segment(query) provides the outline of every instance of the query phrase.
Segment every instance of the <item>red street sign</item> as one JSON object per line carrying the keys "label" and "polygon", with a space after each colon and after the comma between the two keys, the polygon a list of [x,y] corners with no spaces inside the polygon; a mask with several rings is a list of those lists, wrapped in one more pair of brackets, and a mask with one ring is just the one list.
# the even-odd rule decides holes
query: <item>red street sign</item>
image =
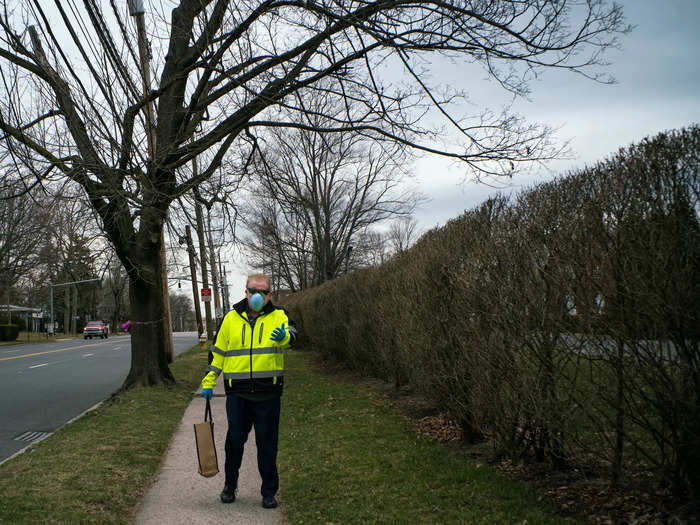
{"label": "red street sign", "polygon": [[207,302],[211,301],[211,288],[202,288],[201,291],[201,297],[204,302]]}

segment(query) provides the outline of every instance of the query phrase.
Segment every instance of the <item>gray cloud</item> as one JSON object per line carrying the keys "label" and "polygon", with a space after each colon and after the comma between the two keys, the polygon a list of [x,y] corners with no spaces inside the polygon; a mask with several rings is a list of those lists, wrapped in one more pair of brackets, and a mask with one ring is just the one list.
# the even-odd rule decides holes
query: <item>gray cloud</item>
{"label": "gray cloud", "polygon": [[[611,49],[606,58],[612,63],[607,69],[618,81],[613,85],[603,85],[564,71],[547,71],[532,83],[530,101],[517,100],[514,109],[529,119],[559,128],[558,139],[569,140],[576,158],[551,162],[548,170],[542,169],[533,175],[513,178],[515,189],[529,185],[534,180],[546,180],[557,174],[601,160],[623,147],[660,132],[700,122],[700,33],[697,28],[700,17],[700,0],[624,0],[623,7],[628,23],[637,26],[631,34],[620,37],[621,50]],[[438,159],[425,159],[417,165],[416,173],[423,184],[423,190],[433,200],[416,215],[420,225],[428,229],[462,213],[498,191],[481,185],[465,184],[458,170],[447,168],[448,164]],[[461,68],[451,67],[443,72],[450,81],[470,89],[476,100],[491,100],[497,104],[509,99],[504,93],[496,93],[495,83],[484,81],[485,74],[472,65]]]}

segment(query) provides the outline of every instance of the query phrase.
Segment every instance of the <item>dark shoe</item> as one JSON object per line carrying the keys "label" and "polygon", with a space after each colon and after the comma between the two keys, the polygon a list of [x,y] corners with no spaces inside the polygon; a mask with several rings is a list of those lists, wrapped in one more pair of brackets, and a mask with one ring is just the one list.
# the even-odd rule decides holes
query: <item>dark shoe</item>
{"label": "dark shoe", "polygon": [[262,502],[262,507],[268,509],[276,508],[278,506],[278,502],[274,496],[264,496]]}
{"label": "dark shoe", "polygon": [[231,503],[235,502],[235,489],[229,486],[230,485],[225,485],[220,495],[221,503]]}

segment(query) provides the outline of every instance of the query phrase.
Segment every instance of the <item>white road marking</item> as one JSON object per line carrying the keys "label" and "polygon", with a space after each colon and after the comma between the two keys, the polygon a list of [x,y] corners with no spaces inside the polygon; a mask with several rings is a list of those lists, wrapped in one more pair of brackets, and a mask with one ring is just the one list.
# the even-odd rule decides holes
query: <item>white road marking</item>
{"label": "white road marking", "polygon": [[40,367],[46,366],[50,363],[45,363],[41,364],[28,367],[31,369],[32,369]]}
{"label": "white road marking", "polygon": [[96,355],[91,353],[89,354],[84,354],[83,357],[88,357]]}
{"label": "white road marking", "polygon": [[14,354],[24,351],[23,349],[18,349],[16,350],[2,351],[3,354],[11,354],[16,353]]}
{"label": "white road marking", "polygon": [[8,357],[4,357],[0,358],[0,361],[5,361],[24,358],[32,357],[40,355],[52,354],[53,353],[68,351],[87,347],[96,346],[101,343],[91,343],[89,344],[84,344],[76,346],[54,350],[39,352]]}

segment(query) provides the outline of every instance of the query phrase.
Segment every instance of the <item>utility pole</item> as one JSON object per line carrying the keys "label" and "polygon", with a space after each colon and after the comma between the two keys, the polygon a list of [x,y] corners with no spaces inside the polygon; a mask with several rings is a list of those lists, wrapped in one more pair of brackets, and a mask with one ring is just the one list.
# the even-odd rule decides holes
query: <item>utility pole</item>
{"label": "utility pole", "polygon": [[[146,34],[144,17],[145,11],[143,0],[128,0],[130,15],[134,17],[136,22],[143,94],[144,99],[150,95],[151,80],[149,63],[150,59]],[[167,360],[170,364],[173,360],[173,346],[172,339],[168,285],[167,280],[167,271],[164,232],[161,227],[161,267],[164,309],[163,335],[165,344]],[[155,137],[153,133],[153,128],[155,120],[154,116],[153,101],[151,100],[145,104],[146,114],[146,121],[145,125],[146,131],[148,154],[148,162],[152,164],[155,157]]]}
{"label": "utility pole", "polygon": [[[143,97],[149,96],[151,83],[149,63],[150,59],[146,35],[144,18],[145,10],[143,0],[128,0],[130,15],[135,18],[137,29],[139,54],[143,93]],[[148,153],[148,161],[153,162],[155,155],[155,138],[153,134],[154,115],[153,104],[150,100],[146,105],[146,130]]]}
{"label": "utility pole", "polygon": [[[55,339],[54,309],[54,291],[53,284],[50,284],[50,333]],[[8,315],[10,315],[9,304],[9,298],[8,301]],[[8,294],[9,297],[9,291]]]}
{"label": "utility pole", "polygon": [[196,266],[194,250],[191,234],[191,229],[188,224],[186,227],[186,235],[187,249],[189,257],[192,289],[198,333],[198,337],[201,336],[204,331],[201,312],[200,301],[196,271]]}
{"label": "utility pole", "polygon": [[[201,204],[195,196],[195,210],[197,226],[197,231],[199,240],[202,275],[202,284],[203,288],[209,288],[208,274],[207,269],[207,253],[204,229],[203,216],[201,208]],[[207,334],[207,340],[211,341],[213,337],[213,331],[210,301],[205,301],[206,330]],[[193,168],[195,177],[197,172],[196,159],[193,159]]]}
{"label": "utility pole", "polygon": [[221,281],[221,287],[223,290],[224,308],[224,312],[228,312],[231,309],[229,304],[228,293],[228,281],[226,278],[226,266],[224,266],[224,270],[222,274]]}
{"label": "utility pole", "polygon": [[219,274],[217,267],[216,254],[212,235],[211,216],[209,208],[207,208],[208,242],[211,256],[210,259],[211,273],[213,282],[215,310],[215,316],[218,320],[219,316],[218,313],[221,312],[220,285]]}
{"label": "utility pole", "polygon": [[218,260],[219,266],[219,278],[221,279],[220,283],[222,306],[224,315],[230,310],[228,298],[228,289],[226,279],[226,269],[224,265],[222,272],[222,263],[227,263],[230,261],[222,261],[220,256]]}

